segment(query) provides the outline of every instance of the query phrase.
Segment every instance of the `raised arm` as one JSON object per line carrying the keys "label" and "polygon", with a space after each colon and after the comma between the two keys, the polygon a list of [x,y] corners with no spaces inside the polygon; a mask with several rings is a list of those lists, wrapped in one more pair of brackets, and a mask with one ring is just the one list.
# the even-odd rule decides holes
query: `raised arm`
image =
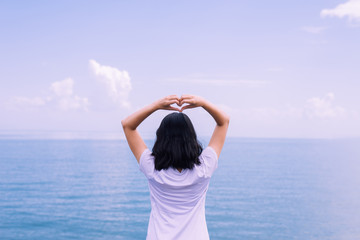
{"label": "raised arm", "polygon": [[204,99],[200,97],[191,95],[183,95],[180,100],[180,105],[187,104],[181,108],[181,112],[186,109],[198,107],[202,107],[215,119],[216,125],[209,143],[209,146],[213,148],[219,157],[221,151],[224,144],[227,131],[229,124],[229,116],[215,105]]}
{"label": "raised arm", "polygon": [[149,116],[154,112],[160,109],[170,110],[174,110],[178,111],[178,109],[169,105],[175,104],[174,103],[179,105],[179,98],[175,95],[170,95],[142,108],[121,121],[126,138],[129,146],[139,164],[140,156],[147,147],[136,128]]}

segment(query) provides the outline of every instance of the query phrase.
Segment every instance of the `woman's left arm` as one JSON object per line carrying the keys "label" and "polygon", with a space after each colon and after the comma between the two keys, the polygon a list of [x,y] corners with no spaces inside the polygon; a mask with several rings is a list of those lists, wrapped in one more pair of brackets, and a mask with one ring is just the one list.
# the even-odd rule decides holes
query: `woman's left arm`
{"label": "woman's left arm", "polygon": [[149,116],[154,112],[160,109],[171,110],[179,111],[180,110],[170,105],[174,104],[174,103],[179,105],[179,98],[175,95],[170,95],[159,100],[147,106],[146,106],[132,114],[123,120],[121,122],[128,144],[139,164],[139,162],[141,155],[147,147],[145,143],[136,128]]}

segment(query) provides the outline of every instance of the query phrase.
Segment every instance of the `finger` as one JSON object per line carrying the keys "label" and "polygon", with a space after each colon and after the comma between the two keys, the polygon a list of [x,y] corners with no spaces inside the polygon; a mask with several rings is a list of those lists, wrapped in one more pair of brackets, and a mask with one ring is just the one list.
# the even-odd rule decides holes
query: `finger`
{"label": "finger", "polygon": [[187,109],[189,108],[185,106],[181,108],[180,111],[181,112],[182,112]]}
{"label": "finger", "polygon": [[169,99],[178,99],[178,96],[176,95],[170,95],[166,97]]}
{"label": "finger", "polygon": [[177,99],[177,96],[175,95],[171,95],[164,97],[162,100],[162,102],[166,103],[166,102]]}
{"label": "finger", "polygon": [[173,100],[169,100],[166,104],[168,105],[175,104],[179,105],[180,103],[178,99],[171,99]]}
{"label": "finger", "polygon": [[174,103],[180,101],[176,98],[172,98],[174,99],[168,99],[167,102],[171,102]]}
{"label": "finger", "polygon": [[178,104],[180,103],[180,99],[175,95],[171,95],[173,96],[169,96],[168,100],[172,101],[176,101],[177,105]]}
{"label": "finger", "polygon": [[189,104],[194,104],[194,101],[191,99],[184,99],[182,100],[181,100],[180,104],[182,105],[186,103]]}
{"label": "finger", "polygon": [[180,99],[188,99],[194,97],[192,95],[184,94],[186,95],[182,95]]}
{"label": "finger", "polygon": [[180,102],[181,103],[183,103],[187,101],[194,100],[194,96],[190,95],[185,95],[181,97]]}

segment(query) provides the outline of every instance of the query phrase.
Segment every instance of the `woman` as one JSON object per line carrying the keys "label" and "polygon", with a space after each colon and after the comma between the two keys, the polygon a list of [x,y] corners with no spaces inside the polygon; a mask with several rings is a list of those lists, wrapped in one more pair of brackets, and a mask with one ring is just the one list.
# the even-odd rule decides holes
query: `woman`
{"label": "woman", "polygon": [[[193,239],[200,240],[209,238],[205,217],[205,199],[210,179],[217,166],[217,161],[224,143],[229,123],[229,117],[213,104],[198,96],[184,95],[179,98],[174,94],[161,99],[137,111],[122,121],[122,125],[129,145],[139,164],[140,169],[148,179],[151,203],[151,211],[147,235],[147,239],[181,239],[188,240]],[[197,139],[196,133],[190,120],[182,111],[189,108],[202,107],[215,119],[216,125],[208,146],[203,150]],[[159,109],[178,111],[166,116],[162,121],[156,133],[157,138],[151,153],[136,129],[143,120]],[[173,107],[173,104],[177,104],[180,108]]]}

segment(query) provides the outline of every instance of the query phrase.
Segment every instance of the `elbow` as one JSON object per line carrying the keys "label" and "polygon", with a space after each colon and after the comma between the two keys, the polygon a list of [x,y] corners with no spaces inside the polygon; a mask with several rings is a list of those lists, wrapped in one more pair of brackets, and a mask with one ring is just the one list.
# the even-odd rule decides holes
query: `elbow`
{"label": "elbow", "polygon": [[121,122],[122,127],[124,131],[129,130],[134,130],[137,129],[132,127],[130,122],[126,119],[123,119]]}
{"label": "elbow", "polygon": [[128,125],[126,119],[123,119],[121,122],[121,124],[124,130],[125,129],[129,126]]}
{"label": "elbow", "polygon": [[222,119],[220,120],[222,121],[217,122],[217,125],[222,127],[223,126],[229,127],[228,126],[230,121],[230,117],[227,115],[223,115]]}

